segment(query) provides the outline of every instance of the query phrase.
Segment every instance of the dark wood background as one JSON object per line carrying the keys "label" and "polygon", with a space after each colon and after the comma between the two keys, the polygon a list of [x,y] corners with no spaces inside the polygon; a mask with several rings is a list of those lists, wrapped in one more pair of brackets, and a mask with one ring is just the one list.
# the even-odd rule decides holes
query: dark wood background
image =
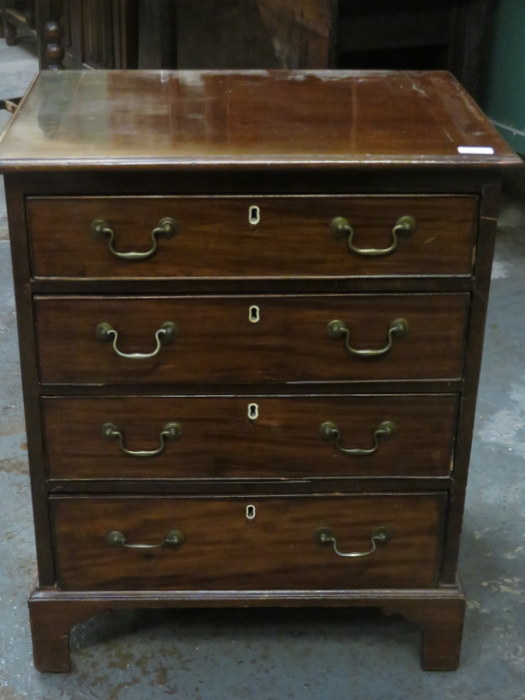
{"label": "dark wood background", "polygon": [[1,6],[7,43],[15,43],[18,34],[32,33],[37,39],[41,67],[94,68],[315,68],[450,69],[475,97],[482,79],[484,41],[494,4],[493,0],[443,0],[439,3],[416,0],[294,0],[224,0],[218,3],[213,0],[128,0],[3,0]]}

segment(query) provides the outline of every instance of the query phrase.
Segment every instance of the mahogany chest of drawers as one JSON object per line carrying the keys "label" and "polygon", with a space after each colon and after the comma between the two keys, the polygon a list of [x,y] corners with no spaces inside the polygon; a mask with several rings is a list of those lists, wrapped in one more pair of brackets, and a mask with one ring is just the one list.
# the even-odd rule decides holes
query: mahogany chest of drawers
{"label": "mahogany chest of drawers", "polygon": [[452,669],[458,664],[465,600],[457,575],[457,561],[501,171],[519,163],[458,83],[447,73],[317,72],[99,72],[42,73],[29,91],[0,144],[0,167],[5,173],[19,325],[39,575],[29,599],[36,667],[44,671],[69,670],[69,627],[107,609],[129,607],[226,606],[375,606],[413,619],[422,627],[424,669]]}

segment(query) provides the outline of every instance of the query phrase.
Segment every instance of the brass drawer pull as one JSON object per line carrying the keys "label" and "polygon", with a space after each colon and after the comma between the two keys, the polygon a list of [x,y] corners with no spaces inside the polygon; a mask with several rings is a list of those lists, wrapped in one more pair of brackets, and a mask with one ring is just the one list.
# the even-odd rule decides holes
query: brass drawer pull
{"label": "brass drawer pull", "polygon": [[380,527],[373,530],[370,535],[371,543],[371,548],[364,552],[341,552],[338,547],[337,540],[333,534],[331,529],[327,528],[321,528],[316,531],[314,537],[315,541],[321,545],[332,545],[334,551],[338,556],[348,558],[360,558],[369,556],[375,553],[377,546],[386,544],[392,538],[392,533],[390,529],[386,527]]}
{"label": "brass drawer pull", "polygon": [[170,530],[167,534],[163,542],[159,544],[139,544],[141,543],[132,544],[128,543],[125,534],[119,531],[111,531],[106,536],[106,540],[110,545],[133,549],[152,549],[161,548],[165,546],[173,547],[182,545],[185,539],[185,536],[183,532],[179,530]]}
{"label": "brass drawer pull", "polygon": [[416,221],[414,217],[409,215],[405,215],[398,218],[391,231],[392,242],[390,246],[382,249],[372,248],[357,248],[353,243],[354,230],[347,218],[341,217],[335,217],[330,224],[330,231],[335,238],[340,238],[347,237],[349,249],[355,253],[364,256],[381,256],[390,254],[397,249],[398,243],[398,238],[400,235],[408,237],[414,233],[416,229]]}
{"label": "brass drawer pull", "polygon": [[374,445],[370,448],[346,448],[341,445],[341,433],[339,428],[334,422],[326,421],[321,424],[320,428],[321,436],[327,440],[335,440],[334,447],[345,455],[356,456],[369,456],[374,454],[378,451],[381,439],[384,441],[389,439],[395,434],[396,428],[395,424],[390,421],[384,421],[379,424],[373,432]]}
{"label": "brass drawer pull", "polygon": [[390,326],[387,333],[387,342],[384,347],[377,349],[356,349],[350,345],[350,331],[342,320],[334,320],[330,321],[327,328],[329,337],[336,339],[345,337],[345,345],[347,349],[351,354],[363,357],[375,357],[383,355],[389,352],[392,347],[394,338],[400,339],[404,337],[408,334],[409,326],[408,321],[403,318],[398,318],[391,322]]}
{"label": "brass drawer pull", "polygon": [[156,347],[151,353],[124,353],[117,348],[118,333],[108,322],[101,322],[96,327],[95,333],[98,340],[105,342],[112,342],[113,349],[117,355],[123,358],[137,360],[149,359],[158,355],[162,345],[169,343],[178,336],[178,328],[176,324],[172,322],[165,322],[155,333]]}
{"label": "brass drawer pull", "polygon": [[164,451],[167,440],[178,440],[182,434],[182,427],[180,423],[176,422],[171,422],[166,424],[160,434],[160,443],[159,447],[153,450],[130,450],[125,447],[124,442],[124,435],[115,424],[109,422],[102,424],[102,434],[105,439],[112,440],[118,438],[121,451],[126,454],[135,457],[140,457],[144,458],[153,457],[159,455]]}
{"label": "brass drawer pull", "polygon": [[158,226],[153,229],[151,233],[152,246],[149,250],[142,252],[130,251],[126,252],[122,252],[115,249],[114,244],[115,233],[113,229],[109,227],[105,221],[100,219],[94,220],[91,224],[91,233],[94,237],[108,240],[108,249],[111,254],[120,259],[138,261],[147,259],[153,256],[156,252],[158,248],[158,238],[161,237],[168,239],[172,238],[177,232],[177,222],[168,216],[160,220]]}

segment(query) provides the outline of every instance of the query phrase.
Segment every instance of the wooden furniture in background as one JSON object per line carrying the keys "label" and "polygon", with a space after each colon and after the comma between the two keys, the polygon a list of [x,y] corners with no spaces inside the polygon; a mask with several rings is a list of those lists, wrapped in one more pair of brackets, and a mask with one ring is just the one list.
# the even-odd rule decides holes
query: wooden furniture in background
{"label": "wooden furniture in background", "polygon": [[371,606],[404,616],[422,626],[422,664],[426,670],[453,669],[458,665],[465,604],[457,563],[502,168],[522,166],[453,77],[442,72],[232,72],[44,71],[8,128],[0,148],[0,168],[5,174],[20,340],[39,576],[29,600],[36,668],[45,671],[69,671],[69,627],[109,608],[200,606]]}
{"label": "wooden furniture in background", "polygon": [[[94,69],[107,68],[113,69],[124,68],[133,68],[137,66],[138,46],[138,0],[70,0],[66,1],[55,1],[55,6],[48,19],[42,12],[40,18],[42,23],[44,44],[50,39],[52,44],[57,42],[57,38],[63,50],[62,65],[67,68],[90,68]],[[53,68],[56,62],[44,47],[44,65],[51,63]]]}
{"label": "wooden furniture in background", "polygon": [[[283,67],[325,67],[334,62],[335,40],[336,0],[237,0],[218,3],[205,0],[197,4],[183,0],[114,0],[108,3],[103,0],[55,0],[52,10],[46,8],[49,0],[44,0],[39,14],[43,45],[48,44],[49,34],[44,26],[48,20],[58,23],[62,31],[62,44],[65,52],[64,66],[68,68],[103,68],[244,67],[278,68]],[[42,54],[44,67],[49,64],[44,47]],[[57,43],[55,31],[51,43]]]}
{"label": "wooden furniture in background", "polygon": [[16,44],[20,32],[24,36],[28,35],[36,38],[35,0],[0,0],[0,15],[2,20],[3,30],[3,35],[8,45],[12,45]]}
{"label": "wooden furniture in background", "polygon": [[179,2],[171,0],[138,0],[138,34],[137,59],[135,64],[127,66],[147,69],[164,68],[176,68],[178,51],[177,38],[177,18]]}
{"label": "wooden furniture in background", "polygon": [[337,44],[336,40],[337,0],[228,0],[218,3],[213,0],[203,0],[197,5],[191,0],[178,0],[177,4],[177,41],[178,53],[177,68],[324,68],[336,65]]}
{"label": "wooden furniture in background", "polygon": [[[41,68],[136,68],[138,60],[139,30],[139,0],[41,0],[1,0],[0,11],[7,43],[16,44],[19,30],[24,36],[33,36]],[[141,1],[141,6],[145,6],[148,0]]]}
{"label": "wooden furniture in background", "polygon": [[222,3],[206,0],[197,4],[189,0],[178,0],[177,7],[178,68],[312,68],[335,67],[340,68],[447,69],[452,71],[472,94],[478,94],[482,77],[485,39],[494,7],[494,0],[444,0],[439,4],[423,3],[417,0],[333,0],[232,0]]}
{"label": "wooden furniture in background", "polygon": [[[35,11],[29,13],[39,38],[39,52],[42,67],[95,68],[314,68],[448,69],[452,71],[472,94],[478,95],[483,74],[485,39],[494,7],[494,0],[444,0],[439,4],[422,3],[418,0],[294,0],[227,0],[219,3],[211,0],[90,0],[35,0]],[[7,7],[15,0],[3,0]]]}
{"label": "wooden furniture in background", "polygon": [[423,3],[418,0],[369,0],[339,0],[339,12],[337,41],[339,65],[356,68],[434,69],[439,68],[451,70],[472,95],[479,96],[484,64],[487,34],[494,9],[494,0],[443,0],[438,3]]}

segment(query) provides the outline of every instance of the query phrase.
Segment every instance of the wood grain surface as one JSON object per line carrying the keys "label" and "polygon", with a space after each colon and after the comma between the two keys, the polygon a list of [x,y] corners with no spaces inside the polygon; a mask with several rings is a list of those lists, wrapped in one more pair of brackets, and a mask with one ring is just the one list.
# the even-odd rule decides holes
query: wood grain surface
{"label": "wood grain surface", "polygon": [[[454,668],[458,662],[465,601],[456,577],[501,171],[522,165],[457,81],[445,72],[381,71],[92,71],[46,72],[39,76],[0,139],[0,171],[5,171],[19,326],[39,579],[30,601],[36,665],[43,670],[68,670],[68,628],[97,611],[116,606],[374,605],[414,621],[423,628],[423,666],[428,669]],[[89,230],[98,217],[114,230],[117,251],[145,251],[152,231],[167,215],[177,221],[177,234],[141,263],[119,260]],[[402,215],[414,215],[418,227],[390,254],[369,258],[349,250],[347,239],[332,236],[328,225],[336,215],[349,219],[357,247],[387,248],[395,220]],[[177,324],[177,336],[149,360],[121,357],[95,334],[97,323],[108,323],[119,332],[118,347],[122,353],[152,353],[158,329],[167,321]],[[345,455],[319,433],[325,420],[338,425],[342,448],[370,448],[380,422],[393,421],[396,433],[367,458]],[[385,348],[389,326],[403,317],[409,332],[378,357],[358,357],[327,331],[330,321],[339,320],[349,329],[349,344],[359,351]],[[118,441],[102,437],[102,424],[110,421],[121,431],[126,450],[155,450],[165,424],[181,423],[181,439],[167,442],[161,455],[145,458],[123,454]],[[366,557],[343,557],[314,538],[320,527],[331,528],[341,552],[367,553],[375,527],[389,527],[393,538]],[[130,549],[106,541],[109,531],[120,530],[128,543],[163,547]],[[162,545],[171,529],[182,530],[185,540],[179,546]],[[259,207],[260,222],[248,222],[249,207]],[[257,404],[257,415],[249,417],[249,403]]]}
{"label": "wood grain surface", "polygon": [[[119,297],[37,297],[36,302],[40,374],[42,383],[139,384],[190,384],[201,381],[213,384],[238,383],[338,381],[355,380],[455,378],[461,376],[466,317],[469,298],[467,294],[407,295],[376,295],[261,297],[151,297],[147,298]],[[151,353],[155,347],[155,332],[166,322],[176,322],[179,334],[172,343],[162,346],[155,359],[135,360],[119,357],[110,343],[97,339],[95,331],[99,322],[107,322],[119,332],[118,349],[122,352]],[[388,329],[401,316],[410,324],[406,337],[394,340],[391,351],[379,357],[361,357],[349,353],[342,338],[329,338],[328,325],[332,320],[342,320],[350,330],[352,343],[358,349],[381,349],[386,346]],[[250,321],[250,309],[258,306],[260,322]]]}
{"label": "wood grain surface", "polygon": [[[178,479],[323,478],[333,476],[447,476],[451,466],[454,426],[457,408],[455,395],[402,396],[398,395],[297,397],[246,397],[143,397],[43,398],[49,474],[52,479]],[[322,439],[320,425],[329,419],[340,428],[343,447],[369,449],[374,445],[373,432],[385,419],[395,423],[395,433],[391,439],[380,441],[376,454],[365,456],[346,455],[335,448],[334,440]],[[151,457],[129,456],[121,450],[118,439],[108,440],[102,436],[102,426],[108,422],[115,424],[124,436],[124,447],[129,450],[156,450],[160,444],[160,433],[169,421],[179,421],[183,435],[177,440],[167,441],[161,454]],[[257,418],[249,417],[256,410]]]}
{"label": "wood grain surface", "polygon": [[[68,590],[105,589],[272,589],[425,587],[436,585],[446,496],[442,494],[415,494],[411,495],[378,495],[264,498],[175,498],[55,497],[51,503],[55,530],[58,586]],[[323,527],[331,528],[342,551],[367,552],[371,547],[371,531],[380,526],[389,526],[393,537],[371,556],[355,559],[337,556],[329,545],[320,545],[314,539],[316,531]],[[165,546],[157,549],[136,550],[110,545],[106,540],[107,533],[116,530],[123,532],[128,543],[160,544],[171,529],[181,530],[185,536],[184,543],[178,547]],[[248,521],[245,510],[248,505],[255,506],[255,517]]]}
{"label": "wood grain surface", "polygon": [[[477,198],[473,196],[326,196],[266,197],[255,194],[249,197],[99,197],[29,198],[26,203],[31,244],[33,275],[37,277],[99,278],[218,277],[295,277],[379,275],[383,276],[469,274],[472,267],[472,250],[476,224]],[[148,251],[151,247],[151,232],[165,216],[177,221],[177,234],[169,240],[159,238],[159,248],[152,258],[140,261],[119,259],[109,251],[107,241],[91,236],[91,222],[102,219],[115,233],[115,247],[119,252]],[[336,239],[330,231],[330,222],[336,217],[345,217],[354,229],[353,245],[359,248],[387,249],[392,243],[392,230],[399,218],[406,215],[414,216],[417,230],[410,236],[400,235],[397,249],[389,255],[366,257],[350,250],[346,238]],[[254,206],[259,208],[260,223],[254,225],[249,223],[249,210]]]}
{"label": "wood grain surface", "polygon": [[[189,170],[224,168],[231,170],[258,169],[263,171],[293,168],[383,170],[423,167],[429,171],[452,167],[463,170],[523,166],[453,75],[442,71],[195,71],[42,71],[0,142],[0,170],[93,171],[132,169]],[[459,152],[460,147],[475,148],[469,155]]]}

